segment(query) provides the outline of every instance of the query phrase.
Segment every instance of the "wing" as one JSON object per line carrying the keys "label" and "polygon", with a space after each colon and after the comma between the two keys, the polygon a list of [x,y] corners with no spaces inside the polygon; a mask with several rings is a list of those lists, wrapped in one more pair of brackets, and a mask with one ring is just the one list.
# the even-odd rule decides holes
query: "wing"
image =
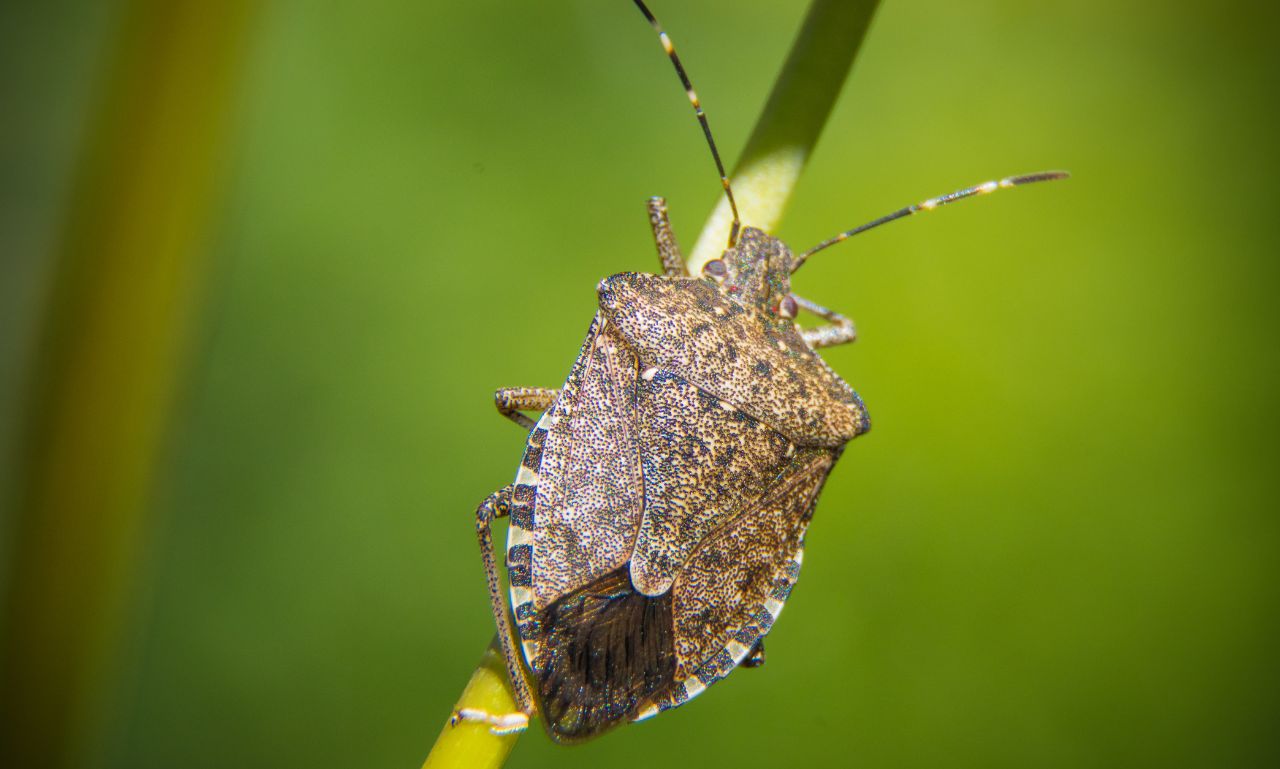
{"label": "wing", "polygon": [[556,403],[543,415],[530,437],[528,453],[537,453],[525,466],[536,466],[536,489],[531,526],[533,537],[531,563],[534,610],[541,610],[559,598],[622,566],[628,560],[640,521],[642,487],[635,427],[635,384],[638,372],[635,356],[605,318],[598,314],[574,367]]}
{"label": "wing", "polygon": [[558,742],[572,742],[590,738],[634,717],[671,686],[675,669],[671,594],[651,598],[635,592],[626,568],[620,568],[587,586],[561,598],[539,614],[542,644],[537,681],[538,700],[547,730]]}
{"label": "wing", "polygon": [[792,324],[770,324],[704,280],[671,278],[624,272],[605,279],[599,286],[600,310],[628,342],[644,365],[669,370],[717,397],[731,403],[800,444],[835,448],[868,429],[869,422],[864,406],[854,391],[805,343]]}
{"label": "wing", "polygon": [[677,578],[672,591],[676,666],[673,685],[654,705],[636,715],[637,720],[685,702],[733,670],[745,658],[756,641],[769,632],[798,577],[803,555],[803,536],[823,484],[836,458],[830,450],[810,449],[799,452],[756,507],[743,513],[699,546]]}
{"label": "wing", "polygon": [[751,509],[784,469],[797,449],[791,441],[754,417],[666,370],[645,370],[638,384],[637,413],[644,482],[644,510],[630,565],[631,578],[639,592],[653,597],[667,592],[692,551],[720,525],[743,510]]}

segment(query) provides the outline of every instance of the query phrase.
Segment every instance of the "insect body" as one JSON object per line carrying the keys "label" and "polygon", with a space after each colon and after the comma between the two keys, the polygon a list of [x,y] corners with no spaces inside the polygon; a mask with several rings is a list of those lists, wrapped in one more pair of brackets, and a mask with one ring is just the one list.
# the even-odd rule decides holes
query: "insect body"
{"label": "insect body", "polygon": [[[623,722],[643,719],[690,700],[740,665],[762,664],[764,642],[800,573],[805,532],[824,482],[847,442],[870,428],[860,397],[820,358],[815,349],[855,340],[852,321],[792,293],[790,275],[814,252],[871,226],[992,189],[1059,176],[1040,174],[981,185],[903,209],[795,256],[780,240],[735,222],[729,247],[697,276],[688,275],[660,198],[651,199],[648,210],[664,274],[621,273],[605,279],[598,286],[598,308],[574,366],[561,389],[513,388],[496,393],[498,409],[531,431],[515,482],[488,497],[477,512],[477,526],[493,609],[520,712],[507,715],[460,710],[458,718],[485,721],[497,732],[520,730],[537,711],[553,739],[568,742],[589,738]],[[506,555],[510,612],[501,590],[490,528],[493,519],[510,517]],[[660,34],[710,140],[705,117],[668,39],[640,0],[635,1]],[[801,309],[827,321],[819,328],[801,329],[793,320]],[[731,204],[733,196],[713,141],[709,142]],[[542,411],[536,423],[521,411]]]}
{"label": "insect body", "polygon": [[[792,254],[779,240],[747,227],[736,244],[701,277],[623,273],[606,279],[599,285],[599,308],[573,370],[553,399],[531,431],[516,482],[490,499],[483,521],[502,508],[510,515],[507,555],[511,604],[532,690],[551,734],[562,741],[588,737],[623,720],[641,719],[689,700],[745,660],[772,626],[800,570],[804,533],[822,484],[845,443],[870,426],[862,403],[850,387],[826,366],[810,346],[820,331],[801,332],[787,316],[796,310],[788,285]],[[502,407],[533,406],[518,393],[499,393]],[[656,221],[666,222],[655,200]]]}

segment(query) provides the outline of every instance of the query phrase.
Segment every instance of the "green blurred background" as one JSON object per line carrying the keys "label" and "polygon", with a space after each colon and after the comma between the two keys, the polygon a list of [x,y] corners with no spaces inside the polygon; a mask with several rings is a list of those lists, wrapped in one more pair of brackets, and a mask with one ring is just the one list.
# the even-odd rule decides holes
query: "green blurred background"
{"label": "green blurred background", "polygon": [[[797,290],[856,318],[861,341],[825,356],[866,399],[877,429],[850,446],[828,485],[810,533],[804,577],[770,641],[767,667],[736,674],[687,707],[581,747],[560,749],[534,730],[518,743],[510,767],[837,764],[864,766],[1271,766],[1277,761],[1277,377],[1276,109],[1280,15],[1273,4],[891,0],[883,4],[779,235],[799,249],[911,201],[995,176],[1061,166],[1075,178],[963,204],[878,231],[824,253],[798,275]],[[95,682],[75,723],[74,764],[95,767],[418,766],[492,632],[471,518],[477,502],[513,476],[523,436],[492,409],[494,387],[562,382],[588,324],[600,276],[657,267],[643,209],[647,195],[666,194],[681,241],[690,247],[718,192],[713,170],[687,104],[652,34],[629,2],[309,3],[279,1],[250,6],[230,47],[235,89],[208,109],[229,115],[195,233],[192,288],[177,293],[173,391],[131,539]],[[114,78],[134,9],[115,1],[0,5],[0,276],[0,432],[4,453],[3,564],[26,552],[21,500],[32,453],[21,428],[36,387],[53,258],[74,243],[76,179]],[[741,148],[803,15],[804,3],[654,2],[679,47],[729,159]],[[39,604],[43,585],[8,578],[3,587]],[[73,464],[53,468],[69,488],[89,469]],[[131,349],[99,351],[130,366]]]}

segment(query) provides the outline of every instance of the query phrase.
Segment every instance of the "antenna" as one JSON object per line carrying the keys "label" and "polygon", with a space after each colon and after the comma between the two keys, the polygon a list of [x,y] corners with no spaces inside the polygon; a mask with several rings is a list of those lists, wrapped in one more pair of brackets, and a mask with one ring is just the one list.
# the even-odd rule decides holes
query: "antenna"
{"label": "antenna", "polygon": [[921,202],[898,210],[824,241],[802,253],[795,259],[791,272],[795,272],[815,253],[858,234],[895,220],[903,218],[966,198],[1026,184],[1069,178],[1069,173],[1062,171],[1049,171],[1004,178],[972,186]]}
{"label": "antenna", "polygon": [[634,0],[636,5],[657,33],[664,50],[672,62],[695,112],[709,146],[718,171],[723,188],[733,215],[729,238],[729,247],[734,247],[741,225],[739,214],[726,171],[715,143],[708,122],[697,95],[670,39],[656,18],[642,0]]}

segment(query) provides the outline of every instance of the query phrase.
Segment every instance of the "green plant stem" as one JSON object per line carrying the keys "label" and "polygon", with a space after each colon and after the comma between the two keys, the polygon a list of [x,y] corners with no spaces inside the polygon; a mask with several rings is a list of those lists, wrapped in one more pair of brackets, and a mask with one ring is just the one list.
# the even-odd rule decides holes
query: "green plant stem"
{"label": "green plant stem", "polygon": [[197,311],[209,223],[216,205],[236,78],[254,0],[210,4],[193,0],[132,0],[125,10],[117,47],[91,120],[53,270],[52,284],[26,395],[20,469],[16,481],[11,562],[0,643],[0,763],[8,766],[77,767],[95,752],[104,717],[102,692],[110,687],[117,640],[130,603],[135,567],[146,538],[147,500],[183,361],[189,322]]}
{"label": "green plant stem", "polygon": [[[466,767],[470,769],[489,769],[502,766],[518,737],[518,733],[500,736],[491,734],[487,725],[478,723],[462,723],[455,726],[446,723],[422,769],[448,769],[452,767]],[[454,708],[477,708],[492,713],[510,713],[516,709],[498,639],[495,635]]]}
{"label": "green plant stem", "polygon": [[[796,183],[839,94],[879,0],[814,0],[785,64],[731,180],[744,223],[769,231],[780,222]],[[422,769],[486,768],[502,766],[518,735],[495,736],[482,724],[465,723],[455,727],[445,726]],[[494,713],[507,713],[515,708],[501,654],[492,643],[454,708],[478,708]],[[688,262],[695,275],[705,262],[720,255],[727,241],[731,218],[727,204],[723,199],[706,225]]]}
{"label": "green plant stem", "polygon": [[[879,0],[814,0],[764,109],[730,178],[742,223],[772,233],[779,224],[804,167],[815,146],[859,50]],[[698,274],[706,262],[721,255],[727,243],[732,217],[727,201],[722,196],[698,239],[688,261],[691,274]]]}

